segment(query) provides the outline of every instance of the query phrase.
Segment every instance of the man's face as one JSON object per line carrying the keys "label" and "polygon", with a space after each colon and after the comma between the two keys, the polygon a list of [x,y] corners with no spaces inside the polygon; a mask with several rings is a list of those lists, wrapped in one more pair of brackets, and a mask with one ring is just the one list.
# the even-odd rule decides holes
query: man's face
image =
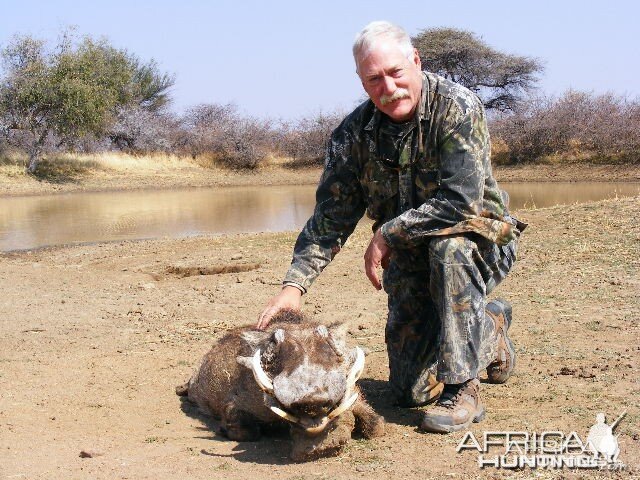
{"label": "man's face", "polygon": [[408,59],[394,40],[381,38],[370,49],[358,57],[358,71],[363,87],[377,108],[387,115],[395,122],[404,122],[411,119],[421,96],[422,80],[420,59],[415,48],[412,59]]}

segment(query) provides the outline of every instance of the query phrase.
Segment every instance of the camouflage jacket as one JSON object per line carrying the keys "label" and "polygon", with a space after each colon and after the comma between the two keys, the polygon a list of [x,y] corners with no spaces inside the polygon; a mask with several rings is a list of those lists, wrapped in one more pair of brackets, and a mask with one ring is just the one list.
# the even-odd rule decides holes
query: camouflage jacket
{"label": "camouflage jacket", "polygon": [[425,243],[434,236],[474,232],[500,245],[506,244],[525,227],[507,214],[508,197],[498,186],[492,174],[490,159],[490,144],[483,106],[478,97],[466,88],[432,73],[423,72],[422,96],[413,124],[394,135],[384,128],[386,118],[369,99],[347,116],[332,134],[329,144],[324,169],[316,194],[316,209],[297,238],[291,265],[283,283],[293,283],[307,289],[340,249],[365,212],[374,220],[373,230],[380,228],[383,236],[392,250],[392,260],[411,270],[428,268]]}

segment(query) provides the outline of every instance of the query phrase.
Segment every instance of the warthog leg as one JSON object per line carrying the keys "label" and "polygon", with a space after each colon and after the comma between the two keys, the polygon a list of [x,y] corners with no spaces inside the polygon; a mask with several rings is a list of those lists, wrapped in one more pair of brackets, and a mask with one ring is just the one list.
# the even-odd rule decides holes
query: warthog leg
{"label": "warthog leg", "polygon": [[232,401],[224,405],[221,417],[220,433],[230,439],[236,441],[255,441],[259,440],[261,433],[258,421],[254,416],[244,411],[237,409]]}
{"label": "warthog leg", "polygon": [[382,417],[375,412],[371,406],[367,403],[361,394],[354,405],[352,410],[355,417],[355,427],[356,431],[360,432],[365,439],[370,439],[384,435],[385,429],[385,423]]}
{"label": "warthog leg", "polygon": [[300,428],[296,425],[292,425],[291,433],[292,437],[292,448],[290,456],[294,461],[301,462],[308,461],[323,457],[335,455],[339,454],[350,440],[355,421],[352,411],[348,411],[329,424],[328,427],[316,435],[308,435],[304,429]]}

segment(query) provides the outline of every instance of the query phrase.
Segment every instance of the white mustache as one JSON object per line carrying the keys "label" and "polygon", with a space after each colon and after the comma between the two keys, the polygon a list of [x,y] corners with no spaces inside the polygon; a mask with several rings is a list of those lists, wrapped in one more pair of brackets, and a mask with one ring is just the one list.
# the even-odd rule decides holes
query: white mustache
{"label": "white mustache", "polygon": [[399,88],[391,95],[382,95],[380,98],[380,102],[382,105],[386,105],[395,101],[407,98],[411,98],[408,90],[404,88]]}

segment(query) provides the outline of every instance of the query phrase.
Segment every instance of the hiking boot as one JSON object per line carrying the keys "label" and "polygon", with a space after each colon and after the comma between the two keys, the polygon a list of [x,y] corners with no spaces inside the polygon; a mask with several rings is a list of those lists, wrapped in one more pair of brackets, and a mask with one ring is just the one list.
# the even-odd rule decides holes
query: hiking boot
{"label": "hiking boot", "polygon": [[495,324],[497,335],[497,340],[496,359],[487,366],[486,370],[489,383],[501,384],[506,382],[510,376],[516,364],[516,359],[515,350],[512,342],[508,337],[507,332],[512,321],[512,310],[511,305],[507,301],[500,299],[495,299],[488,303],[485,311],[493,320]]}
{"label": "hiking boot", "polygon": [[424,431],[439,433],[449,433],[468,428],[471,423],[481,421],[485,415],[485,409],[479,398],[479,391],[480,383],[478,379],[472,379],[460,384],[446,384],[434,408],[427,410],[424,414],[420,429]]}

